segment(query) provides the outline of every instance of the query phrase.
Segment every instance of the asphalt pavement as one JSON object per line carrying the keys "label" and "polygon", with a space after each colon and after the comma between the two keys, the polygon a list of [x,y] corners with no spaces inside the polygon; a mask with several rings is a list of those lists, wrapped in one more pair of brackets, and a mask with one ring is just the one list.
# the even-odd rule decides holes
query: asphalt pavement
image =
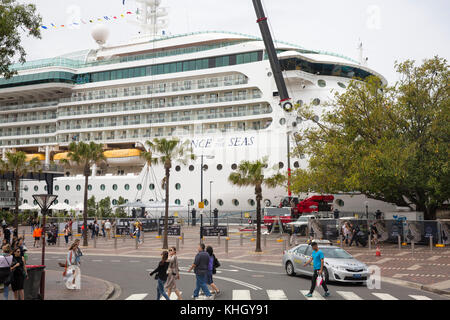
{"label": "asphalt pavement", "polygon": [[[307,299],[304,295],[309,290],[311,282],[310,278],[299,276],[291,277],[286,274],[281,264],[242,263],[227,261],[221,261],[221,266],[214,278],[216,284],[222,292],[216,299],[220,300],[362,300],[447,300],[447,297],[424,291],[401,286],[381,281],[381,289],[369,289],[364,285],[341,283],[333,283],[327,284],[332,295],[326,298],[322,298],[323,288],[317,288],[314,297]],[[81,270],[83,275],[99,278],[118,285],[115,293],[112,298],[122,300],[151,300],[156,299],[156,282],[148,273],[156,267],[159,261],[157,258],[91,254],[85,254],[82,258]],[[176,284],[182,292],[183,299],[190,300],[195,286],[195,277],[193,272],[189,273],[187,271],[194,259],[179,258],[181,273],[181,278]],[[47,269],[61,271],[57,261],[64,262],[65,254],[53,253],[46,256]],[[30,265],[40,261],[40,255],[36,253],[30,253]]]}

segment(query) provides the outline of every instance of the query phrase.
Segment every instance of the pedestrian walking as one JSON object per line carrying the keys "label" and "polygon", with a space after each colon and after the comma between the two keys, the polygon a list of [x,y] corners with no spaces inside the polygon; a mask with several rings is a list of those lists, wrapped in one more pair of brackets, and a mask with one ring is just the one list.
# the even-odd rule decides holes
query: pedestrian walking
{"label": "pedestrian walking", "polygon": [[356,223],[355,225],[351,224],[350,224],[352,235],[349,246],[351,247],[354,241],[357,247],[358,247],[360,243],[364,248],[365,245],[363,241],[362,241],[360,237],[362,233],[358,225]]}
{"label": "pedestrian walking", "polygon": [[8,244],[10,243],[11,235],[11,231],[8,226],[5,226],[4,231],[4,238]]}
{"label": "pedestrian walking", "polygon": [[207,280],[208,269],[209,261],[209,256],[207,252],[205,252],[205,246],[202,242],[198,247],[198,252],[195,258],[194,262],[188,271],[188,272],[192,272],[193,268],[196,275],[196,287],[192,297],[194,300],[198,299],[200,288],[204,292],[208,299],[214,299],[210,292],[206,284]]}
{"label": "pedestrian walking", "polygon": [[42,229],[39,227],[38,227],[34,229],[33,234],[34,242],[33,247],[39,247],[40,243],[40,239],[42,235]]}
{"label": "pedestrian walking", "polygon": [[65,283],[67,289],[72,290],[81,290],[81,279],[80,258],[82,255],[81,251],[79,248],[80,239],[76,239],[70,247],[68,253],[67,253],[65,269],[63,273],[63,279]]}
{"label": "pedestrian walking", "polygon": [[325,291],[324,298],[330,296],[326,283],[326,278],[323,274],[324,259],[324,255],[322,251],[318,249],[318,246],[316,242],[311,243],[312,250],[313,248],[312,257],[304,265],[305,267],[313,261],[313,269],[314,271],[310,290],[306,297],[312,297],[313,293],[315,289],[318,278],[320,276],[322,280],[320,283]]}
{"label": "pedestrian walking", "polygon": [[370,227],[371,241],[374,245],[378,245],[378,231],[376,226],[377,224],[377,222],[374,222]]}
{"label": "pedestrian walking", "polygon": [[166,300],[170,300],[164,289],[164,286],[167,280],[168,275],[167,274],[168,269],[169,265],[168,258],[168,252],[164,250],[161,254],[162,259],[161,260],[158,264],[157,268],[150,273],[150,277],[151,276],[156,273],[155,280],[157,280],[157,296],[156,300],[160,300],[161,296],[163,296]]}
{"label": "pedestrian walking", "polygon": [[13,274],[11,285],[15,300],[24,300],[24,280],[28,277],[26,265],[24,257],[21,254],[20,248],[18,248],[13,251],[13,258],[11,266],[11,270]]}
{"label": "pedestrian walking", "polygon": [[209,258],[208,270],[207,279],[207,283],[214,291],[216,297],[221,293],[217,286],[214,283],[213,278],[213,274],[216,274],[216,268],[220,267],[220,264],[213,252],[213,248],[209,245],[206,249],[207,254],[208,252]]}
{"label": "pedestrian walking", "polygon": [[69,241],[70,232],[69,227],[66,223],[64,230],[64,232],[65,244],[67,245]]}
{"label": "pedestrian walking", "polygon": [[108,220],[105,222],[104,227],[105,231],[106,230],[107,239],[109,240],[111,237],[111,223],[108,218]]}
{"label": "pedestrian walking", "polygon": [[8,300],[9,292],[9,287],[12,280],[11,275],[12,277],[11,268],[13,257],[11,253],[11,248],[9,244],[5,244],[7,245],[2,246],[2,252],[0,255],[1,256],[0,263],[0,284],[3,284],[3,292],[4,300]]}
{"label": "pedestrian walking", "polygon": [[168,271],[168,278],[165,287],[167,291],[167,294],[170,298],[170,296],[173,291],[177,295],[178,299],[179,300],[183,300],[181,296],[181,292],[177,289],[176,283],[177,282],[175,281],[180,279],[178,262],[176,252],[176,248],[172,246],[169,250],[169,256],[168,260],[169,264]]}

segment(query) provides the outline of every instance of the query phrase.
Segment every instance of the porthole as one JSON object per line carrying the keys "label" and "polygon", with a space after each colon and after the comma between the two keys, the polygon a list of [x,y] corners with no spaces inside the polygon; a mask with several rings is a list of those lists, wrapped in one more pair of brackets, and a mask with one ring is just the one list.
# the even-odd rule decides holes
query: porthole
{"label": "porthole", "polygon": [[141,184],[137,184],[137,190],[141,190],[142,189],[142,185]]}
{"label": "porthole", "polygon": [[203,199],[205,200],[203,201],[205,206],[208,206],[209,205],[209,201],[207,199]]}
{"label": "porthole", "polygon": [[176,190],[180,190],[181,188],[181,184],[180,183],[176,183],[175,186]]}
{"label": "porthole", "polygon": [[76,188],[77,191],[81,191],[81,185],[77,185]]}
{"label": "porthole", "polygon": [[66,191],[70,191],[70,186],[68,185],[66,185],[65,188]]}
{"label": "porthole", "polygon": [[47,185],[44,186],[44,191],[47,191]]}
{"label": "porthole", "polygon": [[321,79],[322,80],[318,80],[318,86],[321,87],[325,87],[326,85],[326,81]]}
{"label": "porthole", "polygon": [[113,184],[112,188],[115,192],[118,188],[117,184]]}
{"label": "porthole", "polygon": [[317,106],[320,105],[321,102],[319,98],[315,98],[313,101],[313,104]]}
{"label": "porthole", "polygon": [[286,123],[286,119],[285,118],[281,118],[279,121],[280,125],[285,125]]}
{"label": "porthole", "polygon": [[129,184],[125,184],[124,189],[128,191],[130,188]]}
{"label": "porthole", "polygon": [[23,203],[27,204],[25,203],[28,203],[28,201],[29,200],[25,199],[24,198]]}
{"label": "porthole", "polygon": [[297,161],[295,161],[294,164],[294,168],[299,168],[300,166],[299,162]]}
{"label": "porthole", "polygon": [[176,199],[175,202],[176,205],[180,205],[181,204],[181,200],[180,199]]}
{"label": "porthole", "polygon": [[64,203],[69,204],[69,200],[67,198],[66,200],[65,198]]}
{"label": "porthole", "polygon": [[34,191],[38,191],[39,187],[38,189],[38,186],[34,186]]}
{"label": "porthole", "polygon": [[155,188],[155,186],[152,182],[149,186],[150,191],[151,190],[154,190]]}
{"label": "porthole", "polygon": [[248,203],[250,206],[254,206],[255,204],[255,200],[253,199],[248,199]]}
{"label": "porthole", "polygon": [[206,171],[208,170],[208,165],[204,164],[203,166],[203,170]]}
{"label": "porthole", "polygon": [[302,159],[302,160],[306,158],[305,154],[300,154],[300,159]]}
{"label": "porthole", "polygon": [[194,170],[194,166],[192,165],[189,166],[189,171],[193,171]]}
{"label": "porthole", "polygon": [[302,101],[304,100],[298,100],[297,103],[298,106],[301,107],[302,107],[304,102]]}
{"label": "porthole", "polygon": [[237,164],[232,164],[231,167],[232,170],[236,170],[237,168]]}
{"label": "porthole", "polygon": [[220,164],[217,165],[217,170],[220,171],[222,170],[223,166]]}
{"label": "porthole", "polygon": [[191,205],[191,206],[195,204],[193,203],[195,203],[193,199],[190,199],[189,201],[189,205]]}
{"label": "porthole", "polygon": [[91,191],[92,189],[92,185],[89,184],[88,186],[88,190]]}
{"label": "porthole", "polygon": [[26,193],[29,189],[28,186],[24,186],[24,190]]}
{"label": "porthole", "polygon": [[223,206],[224,203],[222,199],[218,199],[217,202],[217,203],[219,206]]}
{"label": "porthole", "polygon": [[272,75],[272,72],[268,72],[267,75],[269,77],[273,76]]}
{"label": "porthole", "polygon": [[175,169],[178,173],[181,169],[181,168],[178,164],[175,168]]}
{"label": "porthole", "polygon": [[118,201],[115,199],[113,199],[112,202],[113,205],[117,205]]}
{"label": "porthole", "polygon": [[335,203],[340,207],[343,207],[345,203],[344,202],[342,199],[336,199]]}
{"label": "porthole", "polygon": [[271,205],[271,201],[269,199],[265,199],[264,202],[266,207],[270,207]]}
{"label": "porthole", "polygon": [[345,89],[346,87],[347,86],[343,83],[341,82],[336,83],[340,86],[340,87]]}
{"label": "porthole", "polygon": [[298,116],[296,119],[296,123],[298,124],[302,123],[303,119],[302,117]]}
{"label": "porthole", "polygon": [[278,166],[279,164],[279,169],[282,169],[284,167],[284,163],[283,162],[279,162]]}
{"label": "porthole", "polygon": [[37,205],[37,201],[35,199],[33,202],[34,205]]}
{"label": "porthole", "polygon": [[[55,191],[59,191],[59,185],[55,185],[54,189],[55,187]],[[90,190],[90,189],[89,188],[89,190]]]}
{"label": "porthole", "polygon": [[106,186],[103,184],[101,184],[100,188],[103,192],[105,190]]}
{"label": "porthole", "polygon": [[237,199],[233,199],[232,202],[233,205],[235,206],[239,206],[239,201]]}

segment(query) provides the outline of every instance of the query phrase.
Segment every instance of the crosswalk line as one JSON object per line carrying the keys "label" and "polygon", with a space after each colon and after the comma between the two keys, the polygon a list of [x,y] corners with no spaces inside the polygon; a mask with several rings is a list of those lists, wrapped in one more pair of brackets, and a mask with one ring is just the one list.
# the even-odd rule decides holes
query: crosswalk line
{"label": "crosswalk line", "polygon": [[353,292],[343,291],[336,291],[336,293],[343,297],[346,300],[363,300],[362,298],[357,295]]}
{"label": "crosswalk line", "polygon": [[418,295],[410,295],[408,296],[416,300],[432,300],[432,299],[426,296]]}
{"label": "crosswalk line", "polygon": [[[315,291],[313,294],[313,296],[308,298],[306,297],[304,297],[308,300],[325,300],[325,298],[320,295],[320,294]],[[303,295],[304,296],[310,292],[307,290],[300,290],[300,291]]]}
{"label": "crosswalk line", "polygon": [[389,294],[383,293],[371,293],[380,299],[383,300],[399,300],[393,296]]}
{"label": "crosswalk line", "polygon": [[142,300],[149,294],[145,293],[143,294],[133,294],[126,298],[125,300]]}
{"label": "crosswalk line", "polygon": [[[170,296],[169,297],[170,300],[177,300],[178,298],[178,297],[175,292],[172,292]],[[160,299],[161,300],[166,300],[162,295]],[[182,294],[181,290],[180,293],[181,294]]]}
{"label": "crosswalk line", "polygon": [[251,290],[233,290],[232,293],[232,300],[251,300],[250,291]]}
{"label": "crosswalk line", "polygon": [[266,290],[267,294],[269,298],[269,300],[288,300],[288,299],[283,290]]}

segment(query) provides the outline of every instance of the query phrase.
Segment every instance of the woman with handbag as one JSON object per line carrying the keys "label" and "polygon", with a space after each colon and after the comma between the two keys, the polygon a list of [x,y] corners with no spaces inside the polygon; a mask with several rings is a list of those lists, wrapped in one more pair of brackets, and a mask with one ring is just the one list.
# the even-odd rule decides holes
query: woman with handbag
{"label": "woman with handbag", "polygon": [[217,286],[214,283],[213,278],[213,274],[216,274],[216,268],[220,267],[220,264],[213,252],[213,248],[209,245],[206,249],[207,254],[208,252],[209,258],[208,270],[207,279],[207,283],[214,291],[216,297],[221,293]]}
{"label": "woman with handbag", "polygon": [[159,281],[158,282],[157,287],[157,300],[161,300],[160,299],[162,295],[166,300],[170,300],[168,296],[164,290],[164,286],[167,280],[167,271],[169,266],[168,257],[168,253],[167,251],[163,251],[161,255],[162,257],[161,261],[159,263],[157,268],[150,273],[150,277],[151,276],[156,273],[155,280]]}
{"label": "woman with handbag", "polygon": [[21,253],[20,248],[16,248],[13,253],[13,258],[11,266],[11,270],[13,273],[13,278],[11,284],[12,289],[14,293],[15,300],[24,300],[24,282],[26,278],[28,278],[27,270],[25,260]]}
{"label": "woman with handbag", "polygon": [[69,250],[66,259],[66,265],[65,269],[63,273],[63,279],[65,283],[67,289],[72,290],[81,290],[81,271],[79,265],[80,265],[80,261],[79,257],[81,256],[81,252],[78,247],[80,240],[76,239],[73,244],[69,248]]}
{"label": "woman with handbag", "polygon": [[0,259],[0,284],[3,283],[3,290],[4,300],[8,300],[9,292],[9,287],[12,280],[11,264],[12,264],[13,257],[11,254],[11,249],[9,244],[5,244],[2,248],[3,253],[0,254],[1,258]]}
{"label": "woman with handbag", "polygon": [[172,291],[173,293],[174,291],[178,298],[178,300],[182,300],[181,293],[177,288],[176,284],[176,280],[180,279],[178,262],[176,252],[176,248],[172,246],[169,250],[169,256],[168,263],[169,261],[168,274],[168,278],[165,287],[167,291],[167,294],[170,298]]}

